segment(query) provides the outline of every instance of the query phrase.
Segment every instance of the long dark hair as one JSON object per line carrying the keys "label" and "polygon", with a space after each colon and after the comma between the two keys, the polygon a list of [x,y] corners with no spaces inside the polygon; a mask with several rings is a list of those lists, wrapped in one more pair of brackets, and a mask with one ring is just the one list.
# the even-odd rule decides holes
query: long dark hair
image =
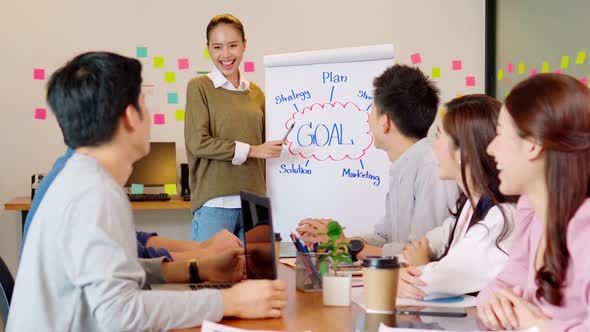
{"label": "long dark hair", "polygon": [[546,247],[543,257],[543,265],[536,274],[537,298],[542,298],[554,305],[562,305],[563,295],[561,289],[564,285],[570,257],[567,246],[567,230],[569,222],[586,198],[590,196],[590,90],[573,77],[559,74],[540,74],[532,77],[518,84],[510,93],[506,100],[506,107],[513,119],[521,137],[533,139],[543,147],[546,164],[545,174],[548,196],[545,227]]}
{"label": "long dark hair", "polygon": [[[499,245],[511,232],[511,225],[501,203],[513,203],[517,202],[517,197],[503,195],[499,190],[498,172],[494,158],[487,154],[486,149],[495,136],[496,125],[501,103],[495,99],[483,94],[474,94],[452,99],[446,106],[447,110],[442,119],[442,125],[446,133],[450,136],[453,149],[459,148],[461,156],[461,176],[465,192],[460,194],[456,202],[455,211],[450,212],[456,219],[449,237],[447,247],[441,258],[447,254],[453,240],[458,220],[465,203],[469,200],[474,211],[468,225],[467,231],[484,218],[492,207],[498,206],[503,216],[504,221],[502,229],[495,241],[496,246],[502,251],[506,253]],[[472,194],[473,190],[481,194],[479,201],[474,203]],[[470,170],[470,179],[467,179],[466,168]]]}

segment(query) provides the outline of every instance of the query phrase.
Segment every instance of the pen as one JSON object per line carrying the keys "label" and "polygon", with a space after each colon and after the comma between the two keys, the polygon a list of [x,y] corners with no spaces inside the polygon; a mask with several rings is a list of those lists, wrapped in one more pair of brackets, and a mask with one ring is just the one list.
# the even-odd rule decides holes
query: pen
{"label": "pen", "polygon": [[295,121],[293,121],[285,134],[282,140],[283,141],[285,141],[288,136],[293,129],[295,125]]}
{"label": "pen", "polygon": [[424,311],[420,311],[402,310],[396,309],[394,314],[405,315],[412,315],[429,316],[450,317],[465,317],[467,314],[464,312],[446,312]]}

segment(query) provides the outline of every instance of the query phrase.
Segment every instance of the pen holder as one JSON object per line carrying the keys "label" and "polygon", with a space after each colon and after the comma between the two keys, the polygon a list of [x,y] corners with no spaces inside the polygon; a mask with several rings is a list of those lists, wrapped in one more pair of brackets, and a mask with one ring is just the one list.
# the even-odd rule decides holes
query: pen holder
{"label": "pen holder", "polygon": [[318,258],[325,254],[311,253],[303,253],[298,251],[296,255],[296,289],[305,292],[322,292],[322,278],[320,274],[320,263]]}

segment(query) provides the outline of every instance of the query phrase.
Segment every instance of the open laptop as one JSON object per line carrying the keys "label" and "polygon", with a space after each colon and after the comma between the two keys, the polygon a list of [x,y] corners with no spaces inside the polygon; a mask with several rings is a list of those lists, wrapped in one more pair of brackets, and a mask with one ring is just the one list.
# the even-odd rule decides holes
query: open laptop
{"label": "open laptop", "polygon": [[[276,254],[274,244],[274,236],[271,211],[270,198],[247,192],[240,192],[241,206],[241,215],[244,232],[244,242],[246,269],[247,279],[269,279],[273,280],[277,278]],[[212,288],[228,288],[237,283],[205,283],[196,284],[171,284],[153,285],[151,289],[177,289],[186,290],[187,287],[194,290]]]}

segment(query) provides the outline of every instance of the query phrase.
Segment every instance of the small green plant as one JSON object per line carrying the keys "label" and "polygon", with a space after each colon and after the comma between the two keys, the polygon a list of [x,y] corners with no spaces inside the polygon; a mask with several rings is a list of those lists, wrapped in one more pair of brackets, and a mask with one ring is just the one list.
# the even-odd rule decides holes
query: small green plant
{"label": "small green plant", "polygon": [[325,253],[319,256],[320,266],[320,271],[322,276],[326,274],[327,270],[326,263],[329,263],[333,275],[336,276],[340,262],[352,262],[351,257],[347,250],[347,242],[339,242],[343,232],[342,226],[336,221],[332,220],[327,224],[327,233],[321,235],[327,235],[328,240],[318,246],[318,249],[323,250]]}

